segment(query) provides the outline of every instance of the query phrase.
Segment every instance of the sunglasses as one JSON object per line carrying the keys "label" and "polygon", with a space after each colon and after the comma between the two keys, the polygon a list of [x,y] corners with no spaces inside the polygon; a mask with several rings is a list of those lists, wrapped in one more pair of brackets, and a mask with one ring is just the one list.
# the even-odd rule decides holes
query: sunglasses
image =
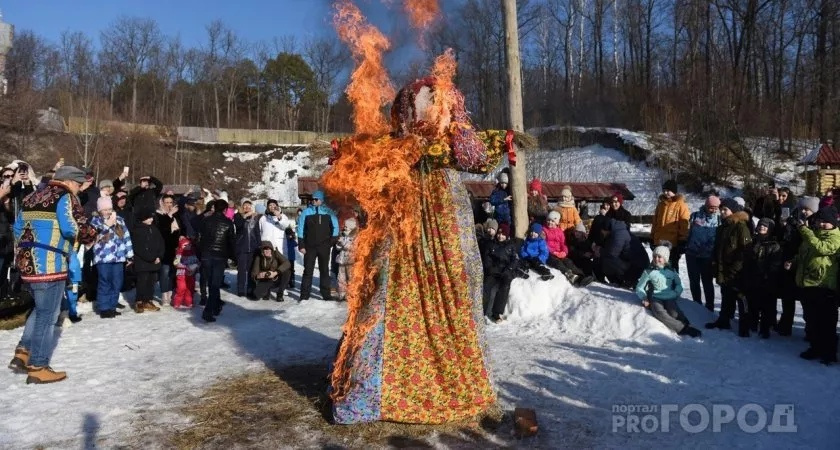
{"label": "sunglasses", "polygon": [[2,176],[3,179],[9,179],[13,178],[13,175],[9,174],[7,174]]}

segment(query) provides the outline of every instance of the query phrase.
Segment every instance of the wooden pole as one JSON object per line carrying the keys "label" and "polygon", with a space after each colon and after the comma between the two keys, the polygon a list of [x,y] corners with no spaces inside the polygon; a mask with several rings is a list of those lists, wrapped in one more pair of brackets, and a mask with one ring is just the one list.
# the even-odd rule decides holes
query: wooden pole
{"label": "wooden pole", "polygon": [[[505,22],[506,55],[508,82],[508,116],[510,121],[509,128],[520,133],[524,132],[522,96],[521,63],[518,30],[517,9],[516,0],[502,0]],[[517,160],[516,165],[511,167],[511,191],[513,199],[513,223],[516,237],[525,238],[528,226],[527,203],[527,180],[526,161],[523,154]]]}

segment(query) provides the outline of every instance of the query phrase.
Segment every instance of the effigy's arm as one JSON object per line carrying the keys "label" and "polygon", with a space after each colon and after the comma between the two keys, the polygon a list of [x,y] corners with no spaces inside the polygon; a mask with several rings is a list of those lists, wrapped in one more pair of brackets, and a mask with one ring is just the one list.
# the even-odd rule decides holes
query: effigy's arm
{"label": "effigy's arm", "polygon": [[472,173],[489,173],[498,166],[505,151],[505,142],[506,130],[488,130],[477,132],[468,124],[453,123],[450,130],[452,151],[455,167],[459,170]]}

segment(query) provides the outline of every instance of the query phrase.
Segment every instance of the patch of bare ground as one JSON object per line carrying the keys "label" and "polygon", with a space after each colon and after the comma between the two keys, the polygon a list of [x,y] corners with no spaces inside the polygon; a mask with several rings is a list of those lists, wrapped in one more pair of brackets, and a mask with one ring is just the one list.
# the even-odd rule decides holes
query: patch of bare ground
{"label": "patch of bare ground", "polygon": [[402,424],[385,422],[355,425],[336,425],[330,422],[330,404],[326,392],[327,367],[320,365],[301,365],[261,371],[219,381],[194,402],[183,407],[181,412],[189,420],[185,424],[168,428],[159,428],[151,434],[141,431],[137,444],[146,447],[189,449],[243,448],[256,449],[301,448],[343,449],[400,448],[500,448],[515,446],[515,441],[510,437],[513,426],[510,415],[497,410],[473,421],[439,426]]}

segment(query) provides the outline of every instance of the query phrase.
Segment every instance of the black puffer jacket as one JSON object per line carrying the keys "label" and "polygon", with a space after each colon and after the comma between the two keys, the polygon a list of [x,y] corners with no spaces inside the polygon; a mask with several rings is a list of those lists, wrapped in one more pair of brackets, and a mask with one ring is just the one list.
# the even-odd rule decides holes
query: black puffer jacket
{"label": "black puffer jacket", "polygon": [[180,231],[172,232],[172,223],[176,221],[174,218],[166,214],[158,213],[155,214],[155,223],[163,237],[164,243],[164,255],[162,258],[162,263],[166,265],[173,265],[180,236]]}
{"label": "black puffer jacket", "polygon": [[518,239],[509,240],[502,242],[495,240],[488,243],[483,258],[483,262],[485,274],[489,276],[514,278],[515,269],[518,264],[518,254],[523,242]]}
{"label": "black puffer jacket", "polygon": [[139,222],[131,231],[131,236],[133,248],[135,256],[134,261],[134,267],[136,272],[155,272],[160,270],[160,263],[155,263],[155,260],[164,257],[164,241],[158,229],[155,225],[146,225],[145,223]]}
{"label": "black puffer jacket", "polygon": [[228,259],[234,257],[235,239],[234,226],[232,221],[225,217],[223,212],[218,212],[204,219],[201,225],[199,236],[199,243],[200,253],[202,258],[211,258]]}

